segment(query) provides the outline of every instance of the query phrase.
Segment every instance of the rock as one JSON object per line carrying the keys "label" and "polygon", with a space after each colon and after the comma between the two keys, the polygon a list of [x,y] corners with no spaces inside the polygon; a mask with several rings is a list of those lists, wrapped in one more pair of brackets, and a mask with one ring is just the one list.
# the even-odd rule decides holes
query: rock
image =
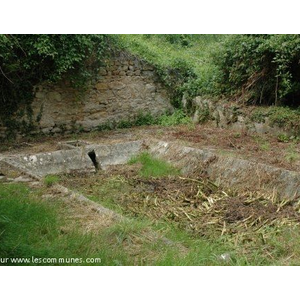
{"label": "rock", "polygon": [[49,92],[48,94],[48,98],[50,101],[53,100],[59,102],[60,102],[62,98],[60,93],[55,91],[53,92]]}
{"label": "rock", "polygon": [[107,90],[108,89],[108,85],[105,83],[101,82],[97,84],[96,83],[96,88],[99,90]]}
{"label": "rock", "polygon": [[199,124],[199,110],[197,109],[194,114],[192,119],[193,123],[197,124],[198,122]]}
{"label": "rock", "polygon": [[40,131],[42,131],[42,133],[47,134],[49,134],[52,128],[44,128]]}
{"label": "rock", "polygon": [[115,89],[118,90],[123,89],[127,86],[125,84],[119,81],[113,81],[115,82],[111,82],[109,85],[111,89]]}
{"label": "rock", "polygon": [[51,132],[54,133],[58,133],[62,132],[62,129],[58,127],[56,127],[52,129]]}
{"label": "rock", "polygon": [[150,92],[151,93],[156,91],[156,87],[152,84],[146,84],[145,88],[147,92]]}
{"label": "rock", "polygon": [[36,98],[43,99],[45,98],[45,93],[43,92],[38,92],[35,94]]}
{"label": "rock", "polygon": [[13,180],[15,182],[30,182],[31,180],[31,179],[27,177],[28,178],[21,176],[18,177]]}
{"label": "rock", "polygon": [[229,253],[224,253],[222,254],[218,257],[220,261],[227,262],[227,263],[231,261],[231,257]]}
{"label": "rock", "polygon": [[41,185],[41,182],[37,181],[32,181],[34,182],[30,182],[29,185],[32,187],[36,187]]}
{"label": "rock", "polygon": [[53,116],[54,118],[54,116],[49,113],[50,114],[44,113],[40,121],[40,123],[39,123],[42,128],[46,128],[53,127],[55,124]]}

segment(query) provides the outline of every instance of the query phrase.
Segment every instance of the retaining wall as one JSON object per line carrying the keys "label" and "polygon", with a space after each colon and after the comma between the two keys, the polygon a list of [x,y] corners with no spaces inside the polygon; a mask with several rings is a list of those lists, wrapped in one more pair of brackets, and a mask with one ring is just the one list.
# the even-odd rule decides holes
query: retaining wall
{"label": "retaining wall", "polygon": [[[105,61],[105,65],[100,70],[98,79],[94,81],[88,89],[84,92],[70,87],[65,81],[58,84],[49,84],[45,83],[35,88],[34,99],[31,106],[33,114],[32,119],[36,128],[35,132],[42,132],[46,134],[65,132],[71,132],[76,130],[87,131],[93,130],[102,125],[117,123],[121,121],[132,121],[134,117],[141,113],[145,114],[160,115],[173,109],[166,91],[158,79],[153,67],[145,62],[135,57],[123,52],[114,55]],[[6,128],[2,126],[0,121],[0,137],[5,136]]]}

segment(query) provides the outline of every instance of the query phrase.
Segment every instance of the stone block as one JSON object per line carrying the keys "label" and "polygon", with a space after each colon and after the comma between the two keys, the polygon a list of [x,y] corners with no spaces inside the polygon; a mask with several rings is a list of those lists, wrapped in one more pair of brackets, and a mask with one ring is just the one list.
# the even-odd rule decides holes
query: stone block
{"label": "stone block", "polygon": [[62,132],[62,129],[58,127],[56,127],[52,129],[51,132],[52,133],[58,133]]}
{"label": "stone block", "polygon": [[101,76],[107,75],[107,71],[106,68],[100,68],[99,73]]}
{"label": "stone block", "polygon": [[109,86],[111,89],[120,90],[125,88],[126,86],[125,84],[119,81],[114,81],[110,83]]}
{"label": "stone block", "polygon": [[107,84],[108,83],[101,82],[96,84],[96,89],[99,90],[107,90],[109,88]]}
{"label": "stone block", "polygon": [[53,92],[49,92],[47,96],[48,100],[58,102],[60,102],[62,98],[60,93],[56,91],[51,91]]}
{"label": "stone block", "polygon": [[45,99],[46,95],[44,92],[37,92],[35,95],[36,98],[41,99]]}
{"label": "stone block", "polygon": [[145,89],[145,91],[151,93],[156,91],[156,88],[154,84],[146,84]]}

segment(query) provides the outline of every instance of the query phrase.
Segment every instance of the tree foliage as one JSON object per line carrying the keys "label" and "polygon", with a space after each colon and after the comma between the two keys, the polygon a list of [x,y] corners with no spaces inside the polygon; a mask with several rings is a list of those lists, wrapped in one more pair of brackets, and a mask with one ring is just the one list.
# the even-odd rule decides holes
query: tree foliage
{"label": "tree foliage", "polygon": [[282,104],[299,105],[300,87],[300,35],[236,35],[228,37],[220,51],[215,54],[215,61],[219,71],[217,78],[216,76],[217,85],[221,94],[240,96],[244,99],[253,103],[274,104]]}

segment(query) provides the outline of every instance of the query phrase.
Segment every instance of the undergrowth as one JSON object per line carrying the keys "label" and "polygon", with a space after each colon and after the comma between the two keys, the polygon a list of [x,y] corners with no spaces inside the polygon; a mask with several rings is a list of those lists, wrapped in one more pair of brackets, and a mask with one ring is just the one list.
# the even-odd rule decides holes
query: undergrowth
{"label": "undergrowth", "polygon": [[48,175],[46,176],[45,176],[44,180],[44,184],[48,187],[49,187],[55,184],[56,183],[58,183],[60,179],[57,175]]}
{"label": "undergrowth", "polygon": [[[196,234],[178,222],[178,216],[174,215],[172,219],[168,213],[158,218],[151,211],[151,207],[155,206],[158,212],[167,200],[160,197],[155,205],[155,199],[158,195],[154,192],[144,190],[134,184],[138,182],[147,183],[146,179],[142,176],[135,181],[122,175],[108,175],[99,178],[93,177],[89,183],[76,178],[74,183],[78,189],[92,200],[99,203],[128,217],[128,221],[113,227],[112,231],[118,236],[118,240],[123,242],[132,238],[130,234],[139,235],[146,228],[151,228],[160,233],[175,243],[171,249],[167,249],[166,245],[162,243],[148,245],[144,247],[150,247],[156,257],[151,264],[160,265],[299,265],[300,261],[298,223],[291,223],[286,225],[272,226],[265,225],[259,228],[259,232],[238,230],[233,234],[227,233],[228,226],[224,232],[210,236],[200,232]],[[223,222],[209,225],[209,218],[204,223],[214,231],[219,226],[224,226]],[[132,203],[139,197],[140,204],[143,208],[143,212]],[[183,256],[175,245],[178,243],[186,248]],[[243,222],[239,222],[239,228],[244,227]],[[221,254],[229,258],[222,260]],[[182,221],[190,222],[183,216]],[[186,209],[188,209],[189,202],[187,198]],[[219,214],[216,210],[214,218]],[[183,213],[177,210],[178,215]]]}
{"label": "undergrowth", "polygon": [[167,113],[160,116],[153,116],[153,114],[140,112],[133,118],[124,120],[120,120],[117,122],[108,122],[104,124],[99,125],[97,128],[98,131],[118,129],[125,128],[130,128],[136,126],[147,126],[152,125],[169,126],[173,126],[183,124],[191,124],[192,122],[191,118],[181,109],[177,109],[172,113]]}
{"label": "undergrowth", "polygon": [[268,118],[270,125],[275,125],[281,128],[286,129],[292,129],[295,134],[300,134],[300,110],[287,107],[281,107],[272,106],[268,107],[258,107],[253,110],[250,117],[252,121],[263,123]]}

